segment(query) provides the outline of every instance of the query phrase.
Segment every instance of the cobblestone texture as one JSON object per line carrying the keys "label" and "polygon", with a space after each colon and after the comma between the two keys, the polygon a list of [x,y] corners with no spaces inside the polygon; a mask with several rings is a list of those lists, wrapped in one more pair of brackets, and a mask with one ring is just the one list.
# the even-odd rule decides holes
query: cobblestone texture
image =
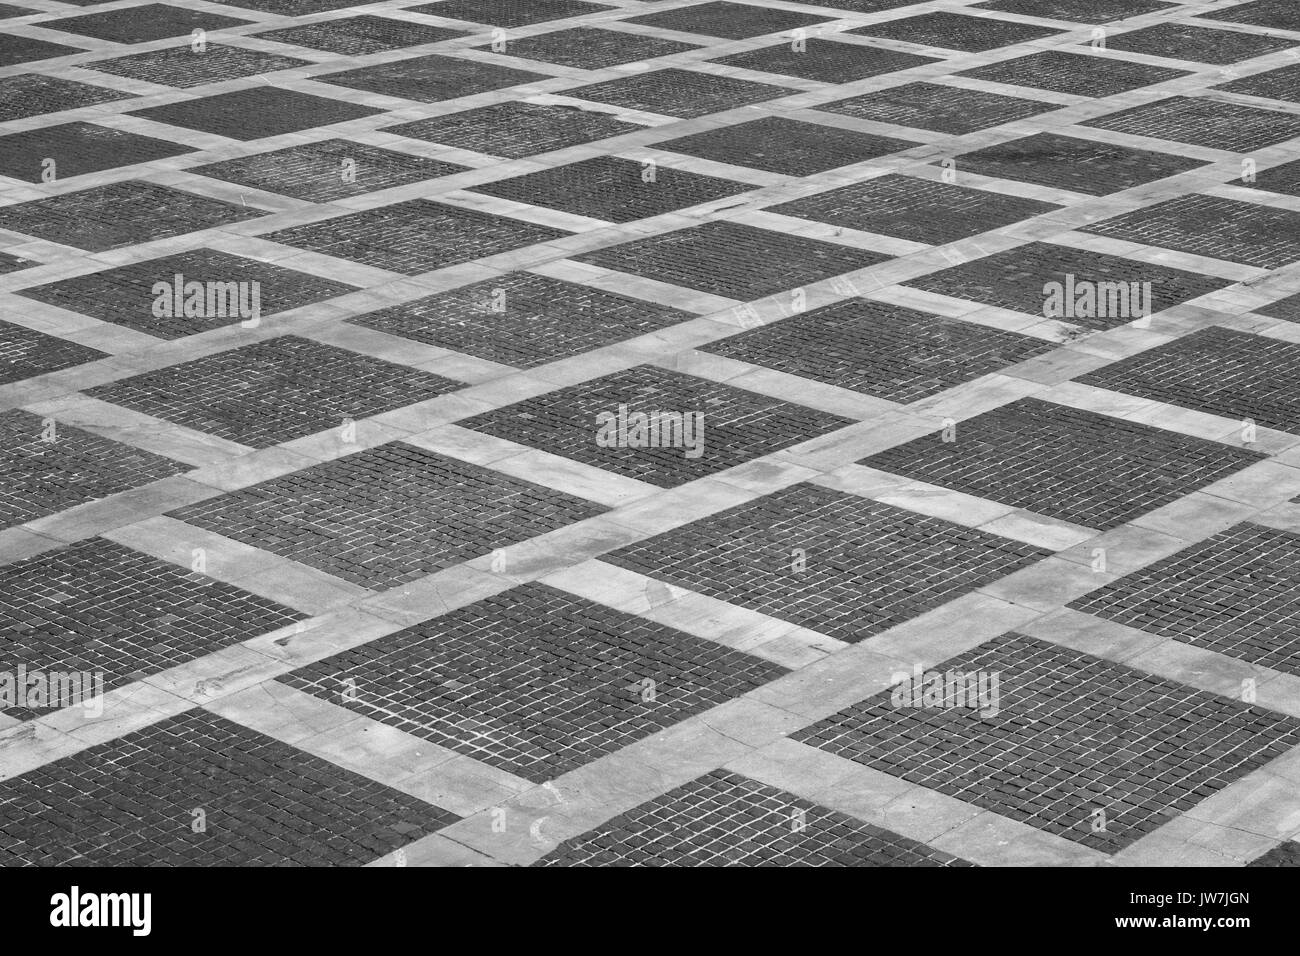
{"label": "cobblestone texture", "polygon": [[1224,65],[1244,61],[1296,46],[1298,42],[1287,38],[1234,31],[1209,29],[1188,24],[1164,23],[1106,37],[1106,45],[1109,50],[1128,51],[1154,56]]}
{"label": "cobblestone texture", "polygon": [[941,11],[896,19],[851,29],[849,33],[969,52],[980,52],[1040,39],[1059,32],[1053,29],[1014,21],[1005,21],[987,17],[975,17]]}
{"label": "cobblestone texture", "polygon": [[1214,88],[1227,92],[1285,101],[1300,104],[1300,66],[1294,65],[1256,74],[1219,85]]}
{"label": "cobblestone texture", "polygon": [[406,9],[412,12],[509,28],[528,26],[533,24],[602,12],[613,8],[607,5],[575,0],[442,0]]}
{"label": "cobblestone texture", "polygon": [[190,147],[117,129],[81,122],[74,122],[35,130],[0,135],[0,175],[32,183],[41,182],[50,168],[60,180],[113,168],[144,163],[192,152]]}
{"label": "cobblestone texture", "polygon": [[717,1],[677,7],[672,9],[629,18],[624,22],[682,32],[694,33],[731,39],[739,39],[789,31],[823,22],[829,18],[823,15],[717,0]]}
{"label": "cobblestone texture", "polygon": [[151,3],[145,5],[45,21],[41,24],[43,28],[120,43],[131,44],[189,35],[198,28],[206,32],[251,24],[250,20],[216,14],[206,10],[190,10],[171,4]]}
{"label": "cobblestone texture", "polygon": [[247,141],[347,122],[381,112],[376,109],[272,86],[259,86],[251,88],[136,110],[134,114],[156,122]]}
{"label": "cobblestone texture", "polygon": [[975,79],[1095,98],[1104,97],[1190,75],[1188,71],[1135,63],[1090,54],[1047,51],[966,70],[955,75]]}
{"label": "cobblestone texture", "polygon": [[357,56],[437,42],[467,35],[469,31],[369,15],[356,16],[290,27],[254,34],[257,39],[282,43],[347,56]]}
{"label": "cobblestone texture", "polygon": [[1285,30],[1300,31],[1300,10],[1286,0],[1251,0],[1251,1],[1196,14],[1201,17],[1216,20]]}
{"label": "cobblestone texture", "polygon": [[1103,24],[1158,11],[1169,11],[1178,4],[1164,0],[1093,0],[1083,9],[1073,0],[988,0],[988,2],[973,4],[975,8],[1029,16],[1092,24]]}
{"label": "cobblestone texture", "polygon": [[797,77],[831,83],[844,83],[922,66],[939,61],[934,58],[905,52],[846,43],[813,37],[806,39],[802,49],[795,49],[788,42],[719,58],[713,61],[725,66]]}
{"label": "cobblestone texture", "polygon": [[95,71],[180,88],[188,88],[265,73],[312,65],[310,61],[218,44],[207,44],[202,52],[197,52],[188,47],[178,47],[94,62],[91,66]]}
{"label": "cobblestone texture", "polygon": [[910,83],[819,105],[815,109],[861,119],[907,126],[955,135],[960,135],[1023,119],[1058,108],[1050,103],[980,91],[927,83]]}
{"label": "cobblestone texture", "polygon": [[693,118],[794,94],[793,90],[773,85],[673,68],[667,68],[646,73],[568,89],[565,95],[618,107],[643,111],[681,118]]}
{"label": "cobblestone texture", "polygon": [[0,123],[132,98],[133,94],[41,74],[21,74],[0,78]]}
{"label": "cobblestone texture", "polygon": [[318,82],[426,103],[443,101],[546,79],[545,75],[483,62],[430,54],[424,56],[371,65],[340,72],[319,75],[313,78]]}
{"label": "cobblestone texture", "polygon": [[[595,70],[699,49],[699,45],[661,38],[587,27],[576,27],[564,30],[507,40],[503,49],[496,51],[509,56],[540,61],[578,69]],[[475,49],[493,51],[493,46],[488,44]]]}
{"label": "cobblestone texture", "polygon": [[1292,841],[1287,841],[1275,847],[1267,853],[1250,862],[1246,866],[1255,867],[1293,867],[1300,866],[1300,842]]}
{"label": "cobblestone texture", "polygon": [[6,384],[108,357],[104,352],[11,323],[0,321],[0,384]]}
{"label": "cobblestone texture", "polygon": [[508,158],[520,158],[642,130],[644,126],[618,119],[610,114],[568,105],[508,102],[387,127],[385,132]]}
{"label": "cobblestone texture", "polygon": [[1300,117],[1293,113],[1198,97],[1176,96],[1085,121],[1079,125],[1236,152],[1245,152],[1266,147],[1300,135]]}
{"label": "cobblestone texture", "polygon": [[16,35],[0,34],[0,67],[6,67],[18,64],[61,57],[84,52],[84,48]]}

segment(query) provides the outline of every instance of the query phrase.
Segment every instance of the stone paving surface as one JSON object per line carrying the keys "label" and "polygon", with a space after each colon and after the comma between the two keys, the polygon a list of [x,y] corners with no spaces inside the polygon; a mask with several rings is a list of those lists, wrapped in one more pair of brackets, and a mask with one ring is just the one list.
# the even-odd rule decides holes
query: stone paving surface
{"label": "stone paving surface", "polygon": [[0,863],[18,865],[1300,866],[1300,5],[1292,0],[225,0],[201,4],[24,0],[0,8],[0,635]]}

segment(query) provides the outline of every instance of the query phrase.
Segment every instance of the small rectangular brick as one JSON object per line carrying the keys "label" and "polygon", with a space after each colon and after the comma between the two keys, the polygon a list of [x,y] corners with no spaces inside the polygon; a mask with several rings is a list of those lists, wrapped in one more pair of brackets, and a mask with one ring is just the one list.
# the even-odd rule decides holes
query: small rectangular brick
{"label": "small rectangular brick", "polygon": [[105,352],[8,322],[0,322],[0,386],[108,357]]}

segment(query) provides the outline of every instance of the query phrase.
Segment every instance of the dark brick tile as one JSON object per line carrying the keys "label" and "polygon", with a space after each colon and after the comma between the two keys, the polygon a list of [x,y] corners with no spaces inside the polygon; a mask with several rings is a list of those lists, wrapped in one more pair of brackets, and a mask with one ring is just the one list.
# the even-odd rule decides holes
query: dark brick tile
{"label": "dark brick tile", "polygon": [[390,588],[602,513],[604,507],[497,472],[401,443],[391,443],[323,463],[173,512],[172,517],[318,569],[366,588]]}
{"label": "dark brick tile", "polygon": [[434,54],[430,54],[313,77],[318,82],[422,102],[436,102],[490,91],[546,79],[547,75],[505,67],[494,64]]}
{"label": "dark brick tile", "polygon": [[383,112],[378,109],[270,86],[258,86],[251,88],[136,110],[133,114],[158,122],[246,141],[342,123]]}
{"label": "dark brick tile", "polygon": [[1236,420],[1250,419],[1263,426],[1300,433],[1300,344],[1212,326],[1081,376],[1081,382],[1157,400]]}
{"label": "dark brick tile", "polygon": [[1165,0],[1091,0],[1085,5],[1081,5],[1075,0],[988,0],[988,2],[973,4],[975,8],[1022,15],[1100,25],[1162,10],[1171,10],[1179,4]]}
{"label": "dark brick tile", "polygon": [[1054,282],[1067,290],[1073,277],[1077,290],[1080,282],[1092,283],[1096,290],[1107,284],[1119,284],[1132,289],[1132,283],[1150,283],[1150,314],[1228,286],[1229,281],[1122,257],[1036,241],[906,281],[904,285],[930,292],[1020,312],[1054,318],[1090,329],[1102,330],[1124,325],[1139,317],[1124,309],[1096,309],[1093,315],[1077,309],[1072,316],[1049,312],[1044,286]]}
{"label": "dark brick tile", "polygon": [[[640,366],[551,392],[457,422],[464,427],[662,487],[672,487],[713,474],[854,423],[853,421],[712,381],[652,366]],[[648,434],[637,440],[635,415],[645,415]],[[660,413],[680,416],[685,425],[674,427],[658,418]],[[620,423],[618,437],[606,433],[605,421]]]}
{"label": "dark brick tile", "polygon": [[189,168],[189,172],[253,188],[279,193],[307,201],[324,203],[464,171],[468,167],[336,138]]}
{"label": "dark brick tile", "polygon": [[890,259],[887,255],[843,245],[793,236],[732,222],[718,221],[616,245],[574,257],[577,261],[741,300],[751,300],[871,266]]}
{"label": "dark brick tile", "polygon": [[1190,71],[1127,62],[1120,59],[1091,54],[1047,51],[962,71],[955,75],[982,80],[1095,98],[1104,97],[1191,75]]}
{"label": "dark brick tile", "polygon": [[1300,676],[1300,534],[1243,523],[1124,577],[1071,603],[1070,607],[1153,634],[1174,639],[1264,667]]}
{"label": "dark brick tile", "polygon": [[133,94],[41,74],[21,74],[0,79],[0,123],[125,99],[134,98]]}
{"label": "dark brick tile", "polygon": [[673,68],[668,68],[564,90],[564,95],[628,109],[632,109],[681,118],[693,118],[794,94],[794,90],[767,84]]}
{"label": "dark brick tile", "polygon": [[0,527],[4,529],[187,471],[190,466],[21,410],[0,412]]}
{"label": "dark brick tile", "polygon": [[468,35],[468,31],[415,23],[371,15],[361,15],[274,30],[255,34],[257,39],[278,42],[348,56],[358,56],[430,43]]}
{"label": "dark brick tile", "polygon": [[107,353],[7,322],[0,322],[0,385],[8,384],[107,357]]}
{"label": "dark brick tile", "polygon": [[943,244],[1002,227],[1061,208],[1051,203],[899,175],[891,174],[809,196],[768,208],[768,212],[932,244]]}
{"label": "dark brick tile", "polygon": [[1107,195],[1206,165],[1207,161],[1051,133],[1039,133],[1034,135],[963,154],[956,160],[958,175],[964,172],[1074,191],[1090,195]]}
{"label": "dark brick tile", "polygon": [[1246,182],[1239,176],[1230,181],[1231,184],[1264,190],[1291,196],[1300,196],[1300,159],[1255,173],[1254,181]]}
{"label": "dark brick tile", "polygon": [[1297,41],[1284,38],[1239,31],[1217,30],[1183,23],[1163,23],[1106,37],[1106,45],[1109,50],[1126,51],[1181,60],[1223,65],[1232,64],[1296,46]]}
{"label": "dark brick tile", "polygon": [[715,770],[616,817],[587,833],[566,840],[532,866],[790,866],[915,867],[974,866],[966,861],[900,835],[728,771]]}
{"label": "dark brick tile", "polygon": [[1060,108],[1053,104],[929,83],[911,83],[868,93],[816,106],[817,110],[869,120],[959,135],[1013,122]]}
{"label": "dark brick tile", "polygon": [[718,58],[712,61],[728,66],[831,83],[844,83],[933,63],[941,61],[934,58],[904,52],[809,37],[802,50],[794,50],[788,42]]}
{"label": "dark brick tile", "polygon": [[417,199],[269,233],[263,239],[410,275],[467,262],[569,235],[561,230],[422,199]]}
{"label": "dark brick tile", "polygon": [[1300,294],[1295,294],[1254,310],[1260,314],[1289,321],[1300,322]]}
{"label": "dark brick tile", "polygon": [[188,88],[265,73],[312,65],[311,61],[214,43],[206,45],[204,52],[196,53],[188,45],[89,63],[87,67],[96,71],[179,88]]}
{"label": "dark brick tile", "polygon": [[5,253],[0,253],[0,275],[2,275],[32,267],[38,264],[34,261],[25,259]]}
{"label": "dark brick tile", "polygon": [[335,10],[356,5],[355,0],[211,0],[214,2],[256,11],[283,16],[302,16],[315,13]]}
{"label": "dark brick tile", "polygon": [[936,674],[986,674],[998,681],[997,713],[961,705],[954,691],[947,691],[947,706],[914,706],[906,684],[883,692],[793,734],[794,739],[1103,852],[1122,849],[1300,743],[1300,721],[1079,652],[1011,632],[932,668]]}
{"label": "dark brick tile", "polygon": [[899,403],[913,402],[1058,347],[1054,343],[874,301],[853,299],[798,315],[703,346],[705,351]]}
{"label": "dark brick tile", "polygon": [[1300,63],[1241,78],[1213,88],[1227,92],[1286,101],[1300,104]]}
{"label": "dark brick tile", "polygon": [[520,271],[349,319],[350,323],[515,367],[531,368],[692,319],[693,314],[603,290]]}
{"label": "dark brick tile", "polygon": [[717,0],[628,18],[625,22],[663,29],[734,39],[740,39],[788,31],[828,20],[828,16]]}
{"label": "dark brick tile", "polygon": [[1060,32],[1054,29],[1012,21],[1005,21],[987,17],[977,17],[948,12],[934,12],[891,20],[852,29],[846,32],[851,34],[877,37],[923,45],[970,52],[981,52],[1015,44],[1030,42]]}
{"label": "dark brick tile", "polygon": [[1250,152],[1300,135],[1300,116],[1292,113],[1203,98],[1177,96],[1085,121],[1078,125],[1237,152]]}
{"label": "dark brick tile", "polygon": [[1035,399],[1023,399],[958,423],[951,442],[940,431],[864,458],[860,464],[1088,527],[1106,531],[1228,476],[1263,458],[1258,453],[1145,425]]}
{"label": "dark brick tile", "polygon": [[914,147],[919,143],[773,116],[719,128],[655,144],[659,148],[724,163],[794,176],[807,176],[830,169],[862,162]]}
{"label": "dark brick tile", "polygon": [[145,181],[126,181],[0,207],[0,228],[94,252],[103,251],[254,219],[267,214],[265,210],[233,204]]}
{"label": "dark brick tile", "polygon": [[[237,309],[238,293],[228,299],[227,308],[209,313],[206,302],[206,283],[247,283],[250,293],[246,301],[251,305],[251,290],[256,282],[260,318],[355,291],[354,287],[268,263],[250,260],[211,249],[197,249],[158,259],[154,259],[18,290],[15,294],[126,327],[163,339],[175,339],[242,321]],[[204,304],[197,315],[155,314],[155,284],[161,282],[174,288],[176,275],[182,276],[182,283],[197,282],[204,284]],[[174,295],[170,311],[176,312]]]}
{"label": "dark brick tile", "polygon": [[1300,9],[1290,0],[1253,0],[1251,1],[1196,14],[1199,17],[1227,22],[1231,22],[1284,30],[1300,31]]}
{"label": "dark brick tile", "polygon": [[645,126],[620,120],[610,114],[567,105],[530,103],[514,101],[424,119],[384,128],[380,131],[508,158],[520,158],[643,130]]}
{"label": "dark brick tile", "polygon": [[552,20],[569,18],[614,9],[608,5],[575,0],[442,0],[406,9],[412,12],[507,28],[521,27]]}
{"label": "dark brick tile", "polygon": [[32,183],[41,182],[48,160],[54,160],[56,177],[61,180],[99,171],[144,163],[193,152],[193,148],[168,141],[84,122],[73,122],[29,130],[0,136],[0,175]]}
{"label": "dark brick tile", "polygon": [[[67,672],[103,671],[103,689],[112,689],[305,619],[305,615],[231,585],[101,538],[91,538],[0,567],[0,623],[6,635],[0,666],[12,672],[21,664],[32,670]],[[58,707],[14,707],[6,712],[21,719]]]}
{"label": "dark brick tile", "polygon": [[187,35],[198,29],[209,32],[230,27],[250,25],[252,21],[167,4],[152,3],[144,5],[41,22],[41,27],[115,42],[131,44]]}
{"label": "dark brick tile", "polygon": [[19,7],[5,3],[0,3],[0,19],[7,19],[36,13],[39,11]]}
{"label": "dark brick tile", "polygon": [[856,13],[874,13],[892,10],[925,2],[925,0],[790,0],[790,2],[810,4],[821,7],[850,11]]}
{"label": "dark brick tile", "polygon": [[[197,708],[59,760],[1,783],[0,859],[5,865],[76,866],[360,866],[456,821],[456,815],[206,711]],[[202,810],[203,832],[194,832],[195,812]]]}
{"label": "dark brick tile", "polygon": [[1267,269],[1279,268],[1300,259],[1300,213],[1282,209],[1208,195],[1192,194],[1163,202],[1082,227],[1078,231],[1241,263]]}
{"label": "dark brick tile", "polygon": [[[424,739],[540,784],[754,689],[786,673],[781,666],[540,584],[526,584],[284,675],[277,680]],[[339,695],[347,679],[348,694]]]}
{"label": "dark brick tile", "polygon": [[1300,866],[1300,842],[1294,841],[1287,841],[1280,844],[1261,856],[1246,864],[1249,867],[1295,867]]}
{"label": "dark brick tile", "polygon": [[443,394],[461,388],[461,384],[433,374],[294,336],[281,336],[88,389],[85,394],[254,447],[268,447]]}
{"label": "dark brick tile", "polygon": [[75,47],[27,37],[0,33],[0,67],[6,67],[22,63],[60,57],[85,52],[84,48]]}
{"label": "dark brick tile", "polygon": [[797,484],[602,556],[603,561],[852,643],[868,638],[1038,561],[1049,553],[1026,544],[817,485]]}
{"label": "dark brick tile", "polygon": [[[698,49],[701,45],[590,27],[576,27],[570,29],[507,40],[502,53],[510,56],[557,64],[573,68],[595,70]],[[494,48],[489,44],[475,48],[489,51]]]}

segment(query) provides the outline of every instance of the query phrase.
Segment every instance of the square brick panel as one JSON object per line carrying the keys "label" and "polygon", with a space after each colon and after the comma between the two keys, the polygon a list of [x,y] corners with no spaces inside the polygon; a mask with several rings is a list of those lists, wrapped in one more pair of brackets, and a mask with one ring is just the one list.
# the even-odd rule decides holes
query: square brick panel
{"label": "square brick panel", "polygon": [[884,49],[817,38],[807,38],[803,50],[794,50],[789,42],[717,58],[711,61],[727,66],[831,83],[845,83],[942,61],[933,58],[900,51]]}
{"label": "square brick panel", "polygon": [[1082,7],[1077,0],[990,0],[986,2],[974,4],[974,8],[1022,15],[1090,24],[1104,24],[1162,10],[1170,11],[1179,4],[1162,0],[1091,0]]}
{"label": "square brick panel", "polygon": [[[0,783],[0,802],[7,810],[0,828],[0,859],[5,865],[132,866],[360,866],[456,821],[456,815],[203,710],[196,708]],[[204,810],[204,832],[193,833],[194,810]]]}
{"label": "square brick panel", "polygon": [[[324,203],[466,171],[465,166],[341,139],[325,140],[189,168],[189,172],[253,188],[282,194],[306,201]],[[350,181],[344,178],[345,172],[350,173]]]}
{"label": "square brick panel", "polygon": [[1055,29],[1012,21],[1007,21],[986,17],[977,17],[948,12],[934,12],[916,16],[900,18],[851,29],[848,33],[968,52],[980,52],[1032,41],[1058,33]]}
{"label": "square brick panel", "polygon": [[715,201],[756,189],[754,185],[675,169],[662,161],[656,165],[653,182],[644,179],[645,168],[641,162],[609,156],[602,156],[471,187],[471,191],[517,202],[611,222],[625,223]]}
{"label": "square brick panel", "polygon": [[43,28],[86,36],[101,40],[131,44],[189,35],[196,29],[212,32],[226,28],[250,25],[253,21],[215,14],[206,10],[191,10],[168,4],[153,3],[144,5],[41,22]]}
{"label": "square brick panel", "polygon": [[1191,194],[1080,227],[1079,231],[1269,269],[1279,268],[1300,259],[1300,213],[1288,210],[1214,196]]}
{"label": "square brick panel", "polygon": [[[1228,182],[1232,185],[1236,185],[1259,189],[1292,196],[1300,196],[1300,159],[1254,173],[1254,181],[1244,181],[1239,175]],[[1243,167],[1242,174],[1247,171]]]}
{"label": "square brick panel", "polygon": [[[817,485],[799,484],[742,504],[602,556],[603,561],[852,643],[871,637],[1038,561],[1049,553],[1023,543]],[[796,549],[805,555],[805,566],[798,565]]]}
{"label": "square brick panel", "polygon": [[195,52],[187,45],[90,63],[85,65],[94,71],[180,88],[187,88],[271,72],[313,65],[311,61],[214,43],[207,45],[202,53]]}
{"label": "square brick panel", "polygon": [[566,282],[521,271],[348,319],[350,323],[514,367],[531,368],[693,319],[694,314],[580,284]]}
{"label": "square brick panel", "polygon": [[1071,607],[1121,624],[1293,675],[1300,675],[1300,534],[1243,523],[1124,577],[1071,603]]}
{"label": "square brick panel", "polygon": [[1227,92],[1300,103],[1300,65],[1292,65],[1227,82],[1213,88]]}
{"label": "square brick panel", "polygon": [[[294,671],[278,680],[419,737],[540,784],[754,689],[786,673],[781,666],[540,584],[527,584]],[[355,683],[355,694],[341,695],[344,679]]]}
{"label": "square brick panel", "polygon": [[1106,45],[1109,50],[1129,51],[1147,55],[1221,65],[1232,64],[1296,46],[1297,41],[1279,37],[1236,31],[1208,29],[1204,27],[1178,23],[1164,23],[1106,37]]}
{"label": "square brick panel", "polygon": [[0,385],[4,385],[108,357],[107,353],[15,324],[0,321]]}
{"label": "square brick panel", "polygon": [[[1033,315],[1048,315],[1044,286],[1055,282],[1066,289],[1072,275],[1076,283],[1115,284],[1150,283],[1150,309],[1152,314],[1228,286],[1226,280],[1118,256],[1035,241],[906,281],[903,285],[941,295],[972,301]],[[1101,331],[1130,323],[1136,316],[1119,309],[1119,314],[1055,316],[1065,323]]]}
{"label": "square brick panel", "polygon": [[[504,49],[499,52],[509,56],[551,63],[572,68],[594,70],[680,53],[701,48],[698,44],[589,27],[576,27],[570,29],[518,38],[507,38]],[[493,51],[492,45],[488,44],[474,49]]]}
{"label": "square brick panel", "polygon": [[1300,721],[1199,690],[1076,651],[1010,633],[933,667],[933,672],[998,675],[999,699],[996,716],[970,707],[894,706],[890,689],[794,734],[794,739],[1103,852],[1112,853],[1125,848],[1213,794],[1300,743]]}
{"label": "square brick panel", "polygon": [[[182,276],[182,288],[188,282],[208,282],[257,284],[261,317],[271,315],[356,291],[354,287],[273,264],[250,260],[211,249],[197,249],[158,259],[154,259],[18,290],[15,294],[139,331],[163,339],[175,339],[243,321],[235,308],[227,307],[228,316],[207,314],[205,293],[203,315],[154,315],[154,304],[158,299],[153,290],[156,283],[165,282],[174,289],[176,275]],[[175,313],[175,297],[170,302]]]}
{"label": "square brick panel", "polygon": [[547,75],[510,68],[490,63],[430,54],[312,77],[317,82],[422,102],[438,102],[547,79]]}
{"label": "square brick panel", "polygon": [[1300,867],[1300,842],[1294,841],[1285,841],[1264,854],[1245,865],[1251,867]]}
{"label": "square brick panel", "polygon": [[1082,96],[1100,98],[1191,75],[1189,71],[1160,67],[1091,54],[1048,51],[990,64],[959,72],[957,76]]}
{"label": "square brick panel", "polygon": [[339,9],[356,5],[355,0],[212,0],[210,1],[281,16],[300,16]]}
{"label": "square brick panel", "polygon": [[668,68],[564,90],[564,95],[624,108],[689,119],[794,94],[795,90],[767,84],[673,68]]}
{"label": "square brick panel", "polygon": [[1054,343],[867,299],[852,299],[773,323],[702,346],[705,351],[899,403],[916,401],[1059,347]]}
{"label": "square brick panel", "polygon": [[751,300],[888,261],[889,256],[867,250],[780,233],[732,222],[719,221],[635,240],[574,257],[577,261],[735,299]]}
{"label": "square brick panel", "polygon": [[943,244],[1002,227],[1061,208],[1051,203],[894,174],[890,174],[809,196],[768,208],[768,212],[931,244]]}
{"label": "square brick panel", "polygon": [[1249,419],[1262,426],[1300,433],[1300,344],[1212,326],[1138,354],[1078,378],[1080,382],[1198,410],[1237,421]]}
{"label": "square brick panel", "polygon": [[259,448],[268,447],[443,394],[464,386],[441,376],[293,336],[281,336],[88,389],[85,394],[214,435]]}
{"label": "square brick panel", "polygon": [[592,14],[615,8],[608,5],[586,2],[582,0],[443,0],[405,9],[412,12],[508,28],[521,27],[543,22]]}
{"label": "square brick panel", "polygon": [[22,63],[66,56],[86,52],[84,48],[70,46],[27,37],[0,33],[0,67],[6,67]]}
{"label": "square brick panel", "polygon": [[41,183],[47,160],[53,159],[57,179],[62,180],[99,171],[154,161],[193,152],[193,148],[164,140],[83,122],[72,122],[4,135],[0,135],[0,175],[32,183]]}
{"label": "square brick panel", "polygon": [[954,441],[944,441],[940,431],[861,459],[860,464],[1091,528],[1107,531],[1226,477],[1264,458],[1256,452],[1036,399],[1022,399],[956,424]]}
{"label": "square brick panel", "polygon": [[1296,294],[1253,310],[1259,314],[1294,322],[1300,322],[1300,294]]}
{"label": "square brick panel", "polygon": [[959,135],[1013,122],[1061,108],[1054,104],[979,91],[928,83],[909,83],[812,107],[817,110],[862,119]]}
{"label": "square brick panel", "polygon": [[0,490],[0,528],[7,528],[56,513],[65,509],[188,471],[190,466],[21,410],[0,411],[0,473],[4,480]]}
{"label": "square brick panel", "polygon": [[270,86],[255,87],[137,110],[132,113],[157,122],[246,141],[342,123],[383,112],[378,109]]}
{"label": "square brick panel", "polygon": [[580,836],[566,840],[532,866],[639,866],[920,867],[973,866],[968,862],[905,837],[723,769],[698,778],[618,816]]}
{"label": "square brick panel", "polygon": [[99,252],[255,219],[268,214],[265,210],[221,201],[150,182],[125,181],[0,207],[0,228],[93,252]]}
{"label": "square brick panel", "polygon": [[390,443],[317,465],[173,512],[171,517],[307,565],[363,587],[381,589],[393,587],[604,512],[605,507],[404,443]]}
{"label": "square brick panel", "polygon": [[[852,424],[853,421],[712,381],[660,368],[643,365],[545,394],[460,421],[459,425],[662,487],[672,487],[701,478]],[[667,424],[654,425],[656,413],[675,413],[703,422],[691,432],[695,447],[687,447],[682,426],[672,433]],[[616,421],[626,421],[615,444],[597,444],[604,414]],[[648,442],[657,447],[634,447],[636,413],[644,413],[650,421]]]}
{"label": "square brick panel", "polygon": [[958,176],[964,172],[1095,195],[1107,195],[1206,165],[1207,161],[1050,133],[1040,133],[960,155],[956,161]]}
{"label": "square brick panel", "polygon": [[1251,0],[1253,1],[1220,8],[1214,11],[1200,12],[1197,16],[1210,19],[1285,30],[1300,31],[1300,10],[1289,0]]}
{"label": "square brick panel", "polygon": [[790,0],[790,2],[811,4],[816,6],[849,11],[857,13],[875,13],[918,4],[925,0]]}
{"label": "square brick panel", "polygon": [[468,31],[370,15],[363,15],[279,29],[255,34],[257,39],[283,43],[346,56],[358,56],[431,43],[468,35]]}
{"label": "square brick panel", "polygon": [[40,74],[21,74],[0,79],[0,123],[126,99],[134,98],[134,94]]}
{"label": "square brick panel", "polygon": [[749,167],[792,176],[808,176],[834,168],[863,162],[896,152],[917,147],[919,143],[773,116],[660,142],[656,147],[717,162]]}
{"label": "square brick panel", "polygon": [[5,19],[32,14],[38,11],[0,3],[0,19]]}
{"label": "square brick panel", "polygon": [[561,230],[422,199],[417,199],[268,233],[259,238],[404,274],[413,275],[490,256],[571,234]]}
{"label": "square brick panel", "polygon": [[1240,153],[1244,153],[1300,136],[1300,117],[1294,113],[1196,97],[1177,96],[1084,121],[1078,125]]}
{"label": "square brick panel", "polygon": [[568,105],[519,102],[506,102],[383,128],[381,132],[389,133],[507,158],[521,158],[647,129],[642,125],[623,121],[608,113]]}
{"label": "square brick panel", "polygon": [[38,264],[34,260],[30,260],[4,253],[0,253],[0,275],[2,275],[32,267]]}
{"label": "square brick panel", "polygon": [[[103,686],[106,691],[303,620],[308,616],[239,588],[101,538],[91,538],[0,567],[0,625],[7,637],[0,658],[3,669],[12,672],[25,663],[28,670],[67,672],[103,671]],[[14,707],[5,712],[22,720],[53,708]]]}
{"label": "square brick panel", "polygon": [[826,21],[829,17],[787,10],[719,0],[661,11],[628,19],[623,22],[662,29],[733,39],[740,39],[788,31]]}

